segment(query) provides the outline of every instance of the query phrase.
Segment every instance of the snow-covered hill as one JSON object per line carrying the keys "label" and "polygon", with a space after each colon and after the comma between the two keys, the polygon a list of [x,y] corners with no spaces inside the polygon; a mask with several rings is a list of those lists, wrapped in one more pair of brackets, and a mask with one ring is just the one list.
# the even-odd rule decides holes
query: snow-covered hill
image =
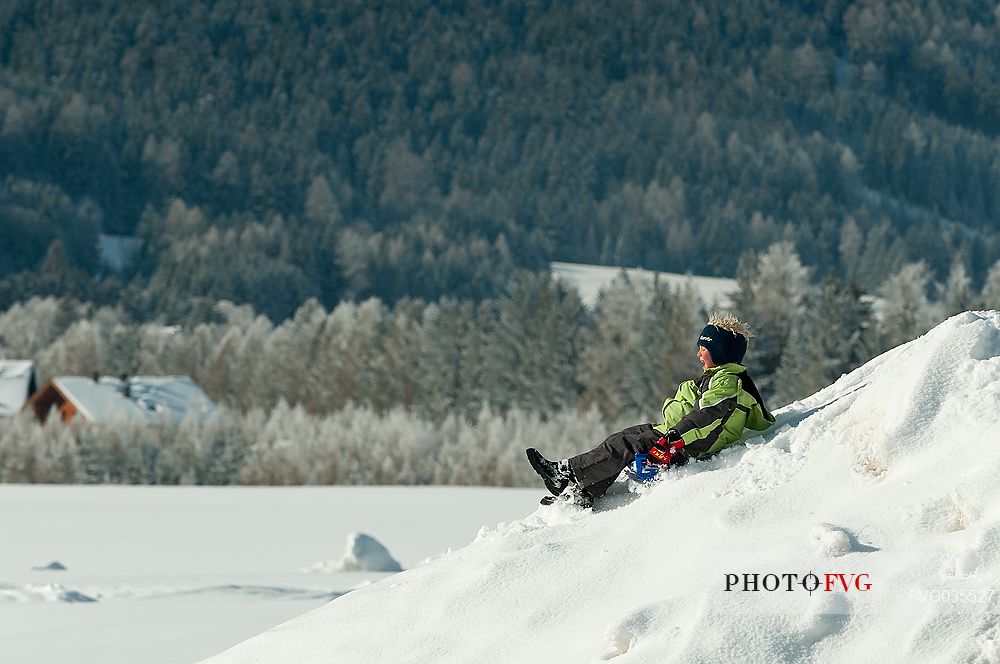
{"label": "snow-covered hill", "polygon": [[519,521],[482,532],[469,546],[354,592],[243,643],[210,660],[215,664],[234,662],[578,662],[612,659],[622,662],[1000,662],[1000,354],[1000,314],[979,312],[956,315],[919,339],[884,354],[811,397],[781,409],[773,429],[709,461],[681,469],[638,496],[621,490],[589,512],[543,507]]}

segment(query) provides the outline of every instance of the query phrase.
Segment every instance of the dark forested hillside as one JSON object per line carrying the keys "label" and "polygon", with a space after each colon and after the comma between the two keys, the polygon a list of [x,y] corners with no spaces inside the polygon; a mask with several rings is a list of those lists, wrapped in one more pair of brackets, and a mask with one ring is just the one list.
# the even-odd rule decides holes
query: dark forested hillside
{"label": "dark forested hillside", "polygon": [[[548,2],[310,2],[6,0],[0,11],[0,309],[32,295],[58,294],[106,303],[126,284],[138,318],[198,319],[222,298],[247,303],[278,321],[312,296],[330,308],[343,298],[482,298],[500,293],[517,268],[542,269],[552,258],[734,276],[740,254],[789,240],[812,271],[870,290],[909,262],[922,259],[940,280],[960,261],[978,288],[1000,251],[1000,23],[995,5],[986,2],[862,1]],[[133,268],[109,282],[95,248],[98,233],[140,236],[146,243]]]}

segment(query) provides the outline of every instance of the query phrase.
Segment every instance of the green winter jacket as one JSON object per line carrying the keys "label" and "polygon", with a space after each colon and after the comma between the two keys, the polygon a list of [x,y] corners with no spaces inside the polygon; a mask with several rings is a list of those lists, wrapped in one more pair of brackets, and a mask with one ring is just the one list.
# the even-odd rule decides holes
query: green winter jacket
{"label": "green winter jacket", "polygon": [[742,364],[731,363],[707,369],[698,379],[686,381],[680,384],[675,395],[666,399],[663,405],[663,423],[653,427],[664,435],[671,429],[681,436],[685,445],[684,449],[691,457],[696,458],[715,453],[740,440],[745,427],[760,431],[766,430],[774,422],[774,418],[765,406],[755,385]]}

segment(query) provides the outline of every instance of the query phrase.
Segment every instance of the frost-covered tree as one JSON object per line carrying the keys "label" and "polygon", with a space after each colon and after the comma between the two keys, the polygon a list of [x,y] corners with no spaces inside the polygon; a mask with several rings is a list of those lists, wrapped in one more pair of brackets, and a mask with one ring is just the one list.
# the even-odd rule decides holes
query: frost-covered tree
{"label": "frost-covered tree", "polygon": [[340,223],[342,217],[337,200],[325,176],[317,175],[310,183],[305,196],[304,210],[306,218],[315,223],[325,226],[335,226]]}
{"label": "frost-covered tree", "polygon": [[0,313],[0,352],[8,358],[31,358],[45,349],[66,330],[73,321],[85,315],[83,308],[68,301],[51,297],[41,298],[35,297],[26,302],[14,304],[9,310]]}
{"label": "frost-covered tree", "polygon": [[1000,259],[991,266],[986,277],[978,298],[978,306],[988,309],[995,310],[1000,310]]}
{"label": "frost-covered tree", "polygon": [[474,307],[470,303],[467,310],[472,314],[459,350],[461,370],[460,379],[461,386],[457,402],[457,411],[471,421],[489,400],[491,380],[491,341],[498,323],[495,301],[487,300]]}
{"label": "frost-covered tree", "polygon": [[36,481],[36,461],[37,441],[34,436],[40,429],[32,416],[23,414],[15,417],[0,419],[0,482],[9,483],[24,483]]}
{"label": "frost-covered tree", "polygon": [[378,468],[374,477],[376,482],[387,484],[423,484],[429,482],[434,466],[438,461],[438,438],[431,424],[423,419],[414,420],[411,413],[404,409],[396,407],[382,416],[376,423],[377,433],[367,439],[375,444],[370,449],[366,449],[368,466]]}
{"label": "frost-covered tree", "polygon": [[499,319],[489,346],[490,351],[485,359],[490,403],[504,408],[515,406],[544,413],[552,412],[574,402],[577,394],[575,368],[580,350],[580,331],[585,314],[578,293],[546,274],[538,275],[523,273],[513,280],[507,292],[498,302]]}
{"label": "frost-covered tree", "polygon": [[864,237],[856,222],[852,217],[848,217],[841,226],[838,248],[840,259],[841,270],[848,283],[857,283],[860,271],[864,242]]}
{"label": "frost-covered tree", "polygon": [[101,373],[105,365],[105,344],[99,325],[90,319],[82,319],[73,324],[52,344],[39,354],[37,362],[40,375],[46,376],[63,375],[91,375],[96,372]]}
{"label": "frost-covered tree", "polygon": [[317,300],[311,298],[297,309],[294,316],[277,327],[270,336],[268,345],[261,364],[265,369],[275,402],[280,397],[293,406],[303,401],[306,396],[307,379],[316,359],[327,316],[327,312]]}
{"label": "frost-covered tree", "polygon": [[[860,253],[857,257],[842,254],[841,261],[846,260],[849,266],[853,266],[852,271],[847,273],[849,282],[869,291],[874,291],[883,283],[886,274],[894,272],[902,267],[906,252],[899,239],[893,239],[893,232],[887,219],[869,227],[865,231]],[[841,245],[841,251],[850,251],[857,248],[857,244],[850,248]]]}
{"label": "frost-covered tree", "polygon": [[100,327],[105,346],[104,365],[100,368],[100,372],[111,375],[134,375],[138,369],[139,355],[139,339],[137,326],[126,320],[121,309],[102,308],[94,316]]}
{"label": "frost-covered tree", "polygon": [[304,484],[309,475],[312,462],[308,449],[316,438],[312,420],[301,407],[292,408],[282,400],[277,405],[250,447],[246,462],[241,470],[239,480],[244,484],[283,485],[297,485]]}
{"label": "frost-covered tree", "polygon": [[375,383],[373,368],[375,361],[382,349],[382,333],[388,314],[386,308],[379,300],[372,298],[358,305],[348,302],[341,303],[327,317],[317,344],[317,354],[308,374],[308,405],[311,412],[326,413],[341,409],[348,403],[370,403],[374,392],[378,387]]}
{"label": "frost-covered tree", "polygon": [[225,331],[223,326],[211,324],[198,324],[189,333],[182,336],[183,345],[167,347],[176,352],[173,356],[168,358],[168,366],[172,368],[167,373],[179,374],[191,376],[198,383],[202,382],[211,357]]}
{"label": "frost-covered tree", "polygon": [[886,346],[890,348],[911,340],[928,331],[940,317],[928,297],[932,277],[925,262],[921,261],[904,265],[902,269],[887,280],[879,292],[885,303],[880,319],[880,332]]}
{"label": "frost-covered tree", "polygon": [[143,325],[139,333],[138,372],[145,374],[170,374],[173,370],[173,358],[180,354],[180,349],[184,342],[184,335],[179,327],[152,323]]}
{"label": "frost-covered tree", "polygon": [[44,426],[35,428],[31,437],[33,450],[36,457],[35,467],[37,473],[36,482],[63,484],[77,483],[79,476],[79,458],[76,442],[71,429],[55,417],[50,417]]}
{"label": "frost-covered tree", "polygon": [[347,345],[346,338],[353,333],[354,322],[357,316],[357,305],[350,302],[342,302],[328,315],[323,327],[315,359],[307,378],[307,397],[306,406],[310,412],[332,412],[340,409],[353,400],[357,400],[356,377],[362,370],[360,358],[352,357],[345,352]]}
{"label": "frost-covered tree", "polygon": [[378,298],[369,298],[360,304],[350,334],[344,337],[343,353],[356,359],[361,371],[351,376],[339,376],[340,381],[350,380],[354,386],[353,400],[359,403],[372,404],[375,392],[382,388],[377,383],[373,369],[378,358],[383,349],[383,332],[386,328],[386,321],[390,315],[386,306]]}
{"label": "frost-covered tree", "polygon": [[178,439],[190,441],[197,445],[196,484],[223,485],[235,483],[249,450],[249,442],[239,427],[225,417],[216,417],[207,422],[196,415],[190,415],[183,420],[178,427]]}
{"label": "frost-covered tree", "polygon": [[229,368],[233,395],[239,402],[235,407],[244,410],[255,408],[263,408],[271,392],[265,359],[274,326],[266,316],[259,315],[247,324],[240,337],[238,346],[233,353],[237,360],[235,365]]}
{"label": "frost-covered tree", "polygon": [[594,404],[607,416],[616,415],[624,410],[627,397],[628,372],[631,366],[641,361],[639,356],[644,314],[649,299],[648,288],[632,283],[623,272],[599,293],[592,327],[584,331],[578,374],[580,384],[582,388],[581,407],[586,408]]}
{"label": "frost-covered tree", "polygon": [[418,394],[421,374],[419,363],[423,353],[424,334],[421,323],[423,304],[415,301],[404,300],[397,302],[392,312],[387,314],[382,323],[380,352],[372,359],[373,389],[371,393],[371,404],[379,412],[385,412],[396,406],[408,407],[414,404]]}
{"label": "frost-covered tree", "polygon": [[417,365],[420,373],[420,388],[417,397],[418,409],[434,421],[439,422],[449,414],[461,412],[460,406],[463,402],[463,386],[467,384],[467,377],[462,374],[473,369],[465,365],[463,349],[472,326],[473,309],[471,303],[460,303],[451,299],[444,299],[425,308],[422,324],[424,343]]}
{"label": "frost-covered tree", "polygon": [[113,483],[128,484],[146,484],[149,476],[147,462],[147,454],[155,448],[143,445],[140,434],[142,425],[137,423],[127,426],[104,427],[100,425],[88,424],[84,428],[103,438],[101,451],[102,455],[106,481]]}
{"label": "frost-covered tree", "polygon": [[110,456],[108,452],[110,445],[109,437],[104,435],[101,427],[79,422],[73,422],[72,426],[77,444],[79,460],[79,473],[81,482],[89,484],[106,483],[111,481],[108,461]]}
{"label": "frost-covered tree", "polygon": [[749,321],[755,334],[752,355],[754,374],[762,391],[771,392],[774,388],[773,375],[779,365],[794,322],[803,312],[806,298],[809,292],[809,269],[803,266],[793,246],[787,242],[772,245],[762,254],[754,259],[741,261],[738,279],[739,288],[734,308]]}
{"label": "frost-covered tree", "polygon": [[952,263],[947,279],[941,289],[940,299],[941,315],[946,317],[966,311],[973,307],[974,299],[971,284],[971,279],[968,275],[964,262],[957,257]]}
{"label": "frost-covered tree", "polygon": [[774,405],[782,405],[809,395],[833,382],[843,374],[853,370],[874,356],[878,349],[874,323],[870,307],[858,293],[850,291],[833,281],[827,281],[810,303],[792,330],[774,381]]}
{"label": "frost-covered tree", "polygon": [[201,387],[217,402],[235,408],[240,406],[241,401],[245,400],[253,386],[248,382],[236,380],[235,374],[243,359],[241,351],[244,331],[233,325],[226,332],[215,349],[205,369],[203,381]]}
{"label": "frost-covered tree", "polygon": [[[698,311],[697,298],[689,285],[674,289],[664,282],[655,281],[640,320],[636,359],[626,368],[624,411],[647,413],[651,421],[658,417],[664,396],[673,393],[680,382],[698,374],[700,368],[696,358],[695,339],[704,322]],[[611,418],[617,414],[606,414]]]}

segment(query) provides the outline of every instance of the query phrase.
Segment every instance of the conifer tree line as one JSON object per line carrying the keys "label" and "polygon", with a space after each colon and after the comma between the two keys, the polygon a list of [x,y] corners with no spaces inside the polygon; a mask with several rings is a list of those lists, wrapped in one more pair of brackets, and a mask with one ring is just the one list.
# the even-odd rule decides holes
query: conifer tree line
{"label": "conifer tree line", "polygon": [[636,412],[657,399],[664,383],[675,382],[695,369],[692,341],[699,326],[692,292],[658,283],[653,286],[618,283],[602,295],[600,311],[587,313],[576,291],[547,275],[523,272],[515,276],[501,297],[478,302],[445,298],[429,304],[416,300],[400,300],[390,307],[374,297],[359,303],[344,301],[329,311],[313,298],[298,308],[292,317],[277,325],[248,306],[219,301],[214,308],[217,321],[185,327],[130,321],[122,310],[48,298],[31,299],[0,314],[0,356],[34,358],[39,382],[58,375],[190,375],[215,401],[233,411],[271,410],[281,402],[319,416],[335,413],[350,405],[366,407],[379,414],[401,406],[437,423],[451,415],[473,419],[486,404],[502,412],[516,408],[546,416],[564,409],[597,406],[607,415]]}
{"label": "conifer tree line", "polygon": [[[660,403],[680,381],[698,375],[694,342],[706,316],[690,287],[672,288],[661,282],[630,282],[624,274],[603,289],[593,310],[584,309],[576,292],[546,275],[520,273],[497,300],[401,300],[390,306],[374,298],[359,303],[345,302],[329,311],[312,299],[277,326],[247,305],[218,302],[215,321],[186,327],[129,321],[121,310],[40,297],[0,313],[0,356],[34,358],[41,380],[54,375],[105,373],[191,374],[226,411],[217,420],[150,427],[51,422],[41,427],[28,416],[0,421],[0,481],[92,481],[170,483],[530,483],[519,457],[524,447],[541,444],[565,455],[597,443],[603,434],[627,424],[658,419]],[[975,289],[958,261],[944,282],[935,282],[924,262],[906,264],[875,293],[866,295],[835,279],[817,278],[788,242],[742,258],[733,309],[753,324],[756,333],[746,363],[773,409],[812,394],[886,349],[917,337],[948,316],[972,308],[1000,308],[1000,262],[992,266],[983,289]]]}
{"label": "conifer tree line", "polygon": [[292,408],[282,403],[268,414],[258,409],[204,422],[192,417],[176,425],[123,427],[74,422],[68,425],[54,419],[43,425],[23,416],[0,422],[0,483],[87,483],[196,485],[417,484],[532,486],[532,471],[523,461],[523,449],[539,440],[549,441],[548,447],[564,455],[573,454],[575,441],[585,439],[606,424],[595,408],[586,412],[564,411],[545,419],[515,408],[503,414],[484,408],[471,422],[451,415],[437,425],[401,407],[379,414],[366,407],[350,407],[329,416],[314,416],[299,407]]}
{"label": "conifer tree line", "polygon": [[[105,306],[121,301],[133,320],[208,323],[219,300],[248,304],[278,325],[312,298],[331,311],[343,300],[495,300],[519,270],[537,271],[557,259],[733,277],[743,249],[760,253],[776,242],[789,241],[818,278],[836,278],[868,293],[909,264],[924,260],[929,280],[945,283],[957,259],[977,291],[1000,254],[1000,127],[1000,18],[991,3],[900,0],[826,0],[796,4],[771,0],[636,3],[455,0],[435,3],[279,0],[253,4],[210,0],[148,1],[11,0],[0,5],[0,299],[0,310],[35,296],[63,297]],[[96,247],[99,233],[132,235],[144,242],[132,268],[113,276],[101,264]]]}

